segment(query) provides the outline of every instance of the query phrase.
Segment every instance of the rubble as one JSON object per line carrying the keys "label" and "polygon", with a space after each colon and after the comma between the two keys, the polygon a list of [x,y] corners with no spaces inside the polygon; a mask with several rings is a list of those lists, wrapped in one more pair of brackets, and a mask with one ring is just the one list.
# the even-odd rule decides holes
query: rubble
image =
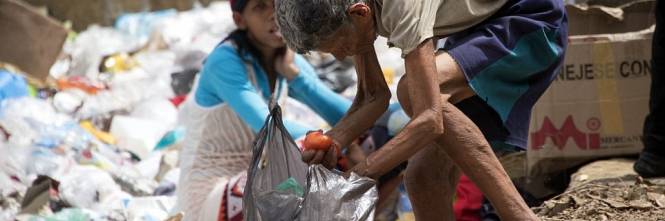
{"label": "rubble", "polygon": [[563,193],[547,201],[539,207],[533,208],[537,215],[546,221],[569,220],[661,220],[665,217],[665,209],[663,201],[665,197],[665,178],[655,179],[643,179],[635,174],[632,170],[632,160],[606,160],[592,163],[581,168],[573,177],[570,187]]}

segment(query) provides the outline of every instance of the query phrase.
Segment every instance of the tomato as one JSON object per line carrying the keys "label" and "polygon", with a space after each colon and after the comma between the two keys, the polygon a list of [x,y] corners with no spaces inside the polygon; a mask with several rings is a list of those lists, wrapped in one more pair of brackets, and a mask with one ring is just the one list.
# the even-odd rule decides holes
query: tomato
{"label": "tomato", "polygon": [[326,151],[331,147],[333,142],[331,138],[328,136],[324,134],[322,130],[318,130],[318,131],[309,132],[306,136],[304,142],[304,149],[309,150],[319,150]]}

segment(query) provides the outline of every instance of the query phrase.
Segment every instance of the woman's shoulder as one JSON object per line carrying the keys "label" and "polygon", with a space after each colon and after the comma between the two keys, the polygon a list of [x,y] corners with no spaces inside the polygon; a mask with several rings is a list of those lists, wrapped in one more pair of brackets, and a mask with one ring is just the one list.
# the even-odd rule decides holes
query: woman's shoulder
{"label": "woman's shoulder", "polygon": [[201,82],[228,81],[242,81],[246,80],[245,73],[245,64],[234,46],[226,43],[222,43],[215,48],[208,56],[205,61],[201,74]]}
{"label": "woman's shoulder", "polygon": [[223,42],[213,49],[213,50],[208,56],[206,60],[206,63],[210,62],[221,61],[241,61],[241,57],[236,48],[232,43],[228,42]]}

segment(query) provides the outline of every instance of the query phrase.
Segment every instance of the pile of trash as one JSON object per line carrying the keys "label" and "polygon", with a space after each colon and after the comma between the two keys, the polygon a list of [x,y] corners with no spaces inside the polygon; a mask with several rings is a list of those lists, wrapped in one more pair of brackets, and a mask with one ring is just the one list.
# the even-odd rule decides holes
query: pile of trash
{"label": "pile of trash", "polygon": [[92,26],[80,33],[70,32],[61,54],[50,70],[49,80],[40,82],[10,64],[0,63],[0,153],[0,220],[164,220],[168,218],[175,201],[174,193],[179,175],[178,162],[178,145],[182,141],[185,128],[177,126],[178,106],[190,91],[203,60],[225,35],[234,28],[228,4],[221,3],[185,12],[172,10],[124,15],[117,19],[114,27]]}
{"label": "pile of trash", "polygon": [[632,161],[624,160],[608,160],[595,162],[586,166],[574,175],[570,187],[563,193],[547,201],[541,206],[533,209],[543,220],[551,221],[562,220],[662,220],[665,215],[665,179],[644,179],[636,175],[632,170]]}
{"label": "pile of trash", "polygon": [[[186,129],[178,125],[178,107],[187,97],[205,58],[234,27],[228,2],[220,2],[183,12],[172,10],[127,14],[118,17],[113,27],[90,26],[87,30],[77,33],[70,31],[61,53],[52,67],[46,81],[36,80],[9,63],[0,63],[0,153],[0,220],[165,220],[176,212],[171,210],[176,200],[174,194],[179,176],[178,153]],[[351,99],[355,94],[356,77],[352,62],[337,62],[329,55],[313,54],[307,57],[319,71],[320,77],[328,86]],[[294,100],[288,100],[284,117],[322,127],[326,123],[307,107]],[[399,52],[379,43],[378,49],[391,52],[380,54],[381,63],[398,64]],[[394,90],[397,81],[392,79],[395,72],[403,72],[403,67],[384,66]]]}

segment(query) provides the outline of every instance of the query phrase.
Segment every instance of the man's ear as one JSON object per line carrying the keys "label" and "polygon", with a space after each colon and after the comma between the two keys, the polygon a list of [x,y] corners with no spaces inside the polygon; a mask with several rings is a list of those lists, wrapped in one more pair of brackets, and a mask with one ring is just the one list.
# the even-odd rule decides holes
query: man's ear
{"label": "man's ear", "polygon": [[371,8],[367,5],[363,3],[356,3],[352,5],[347,9],[347,12],[351,19],[354,23],[360,22],[364,23],[373,19],[372,17],[372,13]]}
{"label": "man's ear", "polygon": [[238,29],[242,30],[246,30],[247,28],[247,26],[244,20],[244,19],[241,14],[237,12],[233,12],[233,18],[234,22],[236,25]]}

